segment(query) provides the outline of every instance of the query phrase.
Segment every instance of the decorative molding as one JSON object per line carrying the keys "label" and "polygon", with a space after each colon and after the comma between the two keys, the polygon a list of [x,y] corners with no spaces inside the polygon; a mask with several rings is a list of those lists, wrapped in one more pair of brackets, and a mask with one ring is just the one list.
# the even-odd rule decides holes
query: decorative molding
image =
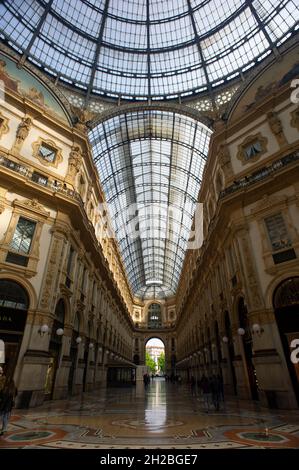
{"label": "decorative molding", "polygon": [[13,202],[13,206],[22,210],[24,210],[32,212],[42,217],[43,218],[47,218],[50,216],[50,212],[47,212],[44,207],[40,204],[36,198],[35,198],[31,200],[29,199],[25,200],[21,200],[15,199]]}
{"label": "decorative molding", "polygon": [[282,123],[280,119],[278,117],[277,113],[273,111],[271,111],[267,113],[267,119],[271,130],[275,136],[280,148],[283,148],[288,145],[288,143],[284,133]]}
{"label": "decorative molding", "polygon": [[[53,80],[49,79],[46,74],[41,71],[34,65],[27,60],[26,63],[22,64],[22,68],[26,71],[32,75],[45,86],[51,94],[59,103],[63,109],[70,124],[72,124],[74,118],[70,103],[65,94],[61,92],[59,87],[53,83]],[[2,43],[0,45],[0,50],[11,59],[16,63],[19,63],[21,56],[11,48]],[[54,116],[57,118],[57,115]]]}
{"label": "decorative molding", "polygon": [[286,204],[287,202],[287,196],[283,195],[273,195],[269,196],[269,194],[264,194],[262,198],[255,204],[254,208],[251,209],[251,214],[253,215],[257,213],[258,212],[267,210],[272,209],[276,206],[282,204]]}
{"label": "decorative molding", "polygon": [[[39,160],[43,165],[48,166],[53,166],[51,167],[57,168],[59,164],[63,161],[62,152],[62,151],[52,140],[42,139],[44,138],[39,138],[37,142],[32,143],[33,156]],[[41,156],[39,151],[42,144],[44,144],[54,150],[56,154],[53,162],[49,162],[47,161]]]}
{"label": "decorative molding", "polygon": [[40,303],[41,307],[45,309],[50,306],[50,302],[51,298],[53,284],[57,273],[57,261],[59,257],[59,253],[61,253],[61,246],[62,240],[58,238],[53,235],[52,242],[51,252],[46,269],[45,273],[46,273],[44,280]]}
{"label": "decorative molding", "polygon": [[9,132],[9,128],[8,123],[9,122],[8,118],[4,117],[4,116],[0,110],[0,138],[5,134]]}
{"label": "decorative molding", "polygon": [[295,128],[299,131],[299,106],[298,108],[291,112],[291,123],[290,121],[291,126]]}
{"label": "decorative molding", "polygon": [[20,151],[22,147],[24,142],[28,136],[31,128],[32,126],[32,120],[29,116],[25,116],[22,120],[18,126],[16,133],[15,141],[12,147],[12,152],[18,152]]}

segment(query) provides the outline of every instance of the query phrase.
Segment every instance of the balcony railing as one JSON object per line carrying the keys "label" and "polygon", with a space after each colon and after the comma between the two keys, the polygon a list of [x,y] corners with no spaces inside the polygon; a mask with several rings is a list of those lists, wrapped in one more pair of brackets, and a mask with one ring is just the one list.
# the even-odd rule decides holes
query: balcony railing
{"label": "balcony railing", "polygon": [[58,193],[63,194],[68,197],[75,199],[83,208],[84,206],[83,200],[80,195],[77,191],[67,188],[65,184],[60,182],[56,180],[48,179],[43,179],[41,174],[39,174],[40,177],[38,178],[36,173],[24,165],[11,160],[4,156],[0,154],[0,165],[19,174],[34,183],[47,188]]}
{"label": "balcony railing", "polygon": [[220,199],[239,190],[247,187],[266,178],[279,170],[284,167],[294,162],[299,160],[299,151],[296,151],[274,162],[268,166],[266,166],[255,172],[250,175],[246,176],[239,180],[235,181],[232,185],[221,191],[219,198]]}

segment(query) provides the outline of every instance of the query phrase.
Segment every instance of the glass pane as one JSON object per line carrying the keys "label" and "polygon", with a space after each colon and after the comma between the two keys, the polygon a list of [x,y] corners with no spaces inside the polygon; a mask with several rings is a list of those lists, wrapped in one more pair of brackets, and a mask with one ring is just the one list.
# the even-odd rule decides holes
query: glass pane
{"label": "glass pane", "polygon": [[14,235],[10,245],[14,251],[21,252],[27,254],[29,253],[34,233],[35,229],[36,223],[27,219],[20,217],[16,227]]}
{"label": "glass pane", "polygon": [[56,150],[53,149],[45,144],[42,144],[39,149],[39,154],[45,161],[53,163],[55,160],[56,154]]}

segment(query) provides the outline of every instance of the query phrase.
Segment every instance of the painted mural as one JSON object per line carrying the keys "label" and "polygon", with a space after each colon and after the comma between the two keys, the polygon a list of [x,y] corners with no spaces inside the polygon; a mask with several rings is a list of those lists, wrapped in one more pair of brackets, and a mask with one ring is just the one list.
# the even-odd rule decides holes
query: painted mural
{"label": "painted mural", "polygon": [[4,82],[4,86],[13,91],[27,98],[45,109],[45,111],[67,122],[69,121],[62,107],[49,91],[34,77],[24,69],[17,67],[15,62],[14,62],[2,54],[0,54],[0,80]]}

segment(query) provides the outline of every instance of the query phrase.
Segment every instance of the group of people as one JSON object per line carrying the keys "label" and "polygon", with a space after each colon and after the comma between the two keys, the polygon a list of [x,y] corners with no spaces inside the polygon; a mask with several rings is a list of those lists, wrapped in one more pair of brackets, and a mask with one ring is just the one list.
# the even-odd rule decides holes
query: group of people
{"label": "group of people", "polygon": [[172,383],[181,383],[182,381],[182,379],[180,375],[176,375],[172,374],[169,376],[170,375],[165,375],[165,378],[166,382],[170,381]]}
{"label": "group of people", "polygon": [[0,430],[0,436],[6,432],[10,415],[13,407],[14,407],[14,402],[17,392],[14,382],[12,378],[6,378],[2,367],[0,365],[0,416],[2,423],[2,427]]}
{"label": "group of people", "polygon": [[199,390],[201,390],[203,398],[206,411],[210,411],[210,407],[212,404],[217,412],[220,408],[220,402],[224,402],[224,393],[223,382],[222,378],[220,374],[217,375],[213,374],[210,378],[204,375],[196,382],[194,376],[191,376],[190,381],[191,393],[194,397],[196,394],[196,384]]}

